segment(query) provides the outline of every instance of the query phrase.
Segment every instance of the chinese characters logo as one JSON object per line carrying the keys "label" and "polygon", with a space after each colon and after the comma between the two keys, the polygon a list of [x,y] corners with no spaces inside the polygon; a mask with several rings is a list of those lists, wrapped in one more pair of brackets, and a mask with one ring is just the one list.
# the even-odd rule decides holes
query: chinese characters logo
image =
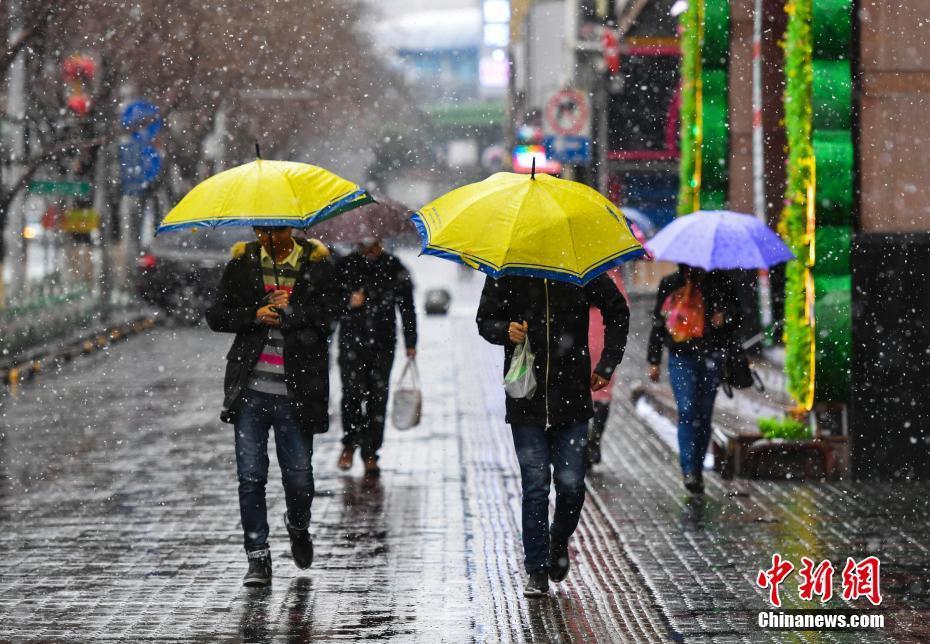
{"label": "chinese characters logo", "polygon": [[[882,601],[880,589],[880,560],[874,556],[870,556],[858,562],[849,556],[841,574],[843,599],[849,601],[865,598],[874,605],[880,605]],[[817,597],[822,603],[830,600],[833,596],[833,581],[835,569],[831,561],[825,560],[816,563],[807,557],[802,557],[799,572],[798,597],[809,602]],[[781,607],[780,585],[785,581],[796,567],[776,552],[772,557],[772,566],[758,572],[756,583],[761,588],[769,590],[769,600],[774,607]]]}

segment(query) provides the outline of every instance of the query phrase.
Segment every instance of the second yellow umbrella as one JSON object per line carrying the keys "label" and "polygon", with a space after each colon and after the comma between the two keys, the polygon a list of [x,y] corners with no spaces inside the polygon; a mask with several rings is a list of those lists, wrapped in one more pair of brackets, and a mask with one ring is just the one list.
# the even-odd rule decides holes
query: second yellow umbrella
{"label": "second yellow umbrella", "polygon": [[549,278],[582,285],[612,267],[643,255],[645,251],[633,234],[621,210],[594,189],[579,183],[541,174],[533,176],[502,172],[476,183],[458,188],[426,205],[412,216],[421,238],[422,252],[463,263],[493,276],[519,275]]}

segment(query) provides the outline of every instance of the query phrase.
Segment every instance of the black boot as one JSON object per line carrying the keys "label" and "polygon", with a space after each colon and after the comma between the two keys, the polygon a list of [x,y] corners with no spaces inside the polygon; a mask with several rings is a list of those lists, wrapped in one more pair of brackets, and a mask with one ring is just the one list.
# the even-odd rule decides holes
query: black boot
{"label": "black boot", "polygon": [[529,574],[524,590],[524,596],[530,598],[542,597],[548,595],[548,573],[544,570]]}
{"label": "black boot", "polygon": [[567,542],[562,543],[552,539],[550,547],[549,569],[548,573],[549,579],[556,583],[562,582],[567,576],[570,567],[570,563]]}
{"label": "black boot", "polygon": [[703,480],[701,471],[697,471],[697,472],[685,474],[683,482],[688,491],[694,494],[703,494],[704,490]]}
{"label": "black boot", "polygon": [[272,578],[272,565],[270,549],[267,545],[262,545],[247,551],[249,568],[243,580],[243,586],[267,586],[271,584]]}
{"label": "black boot", "polygon": [[313,559],[313,545],[308,529],[299,530],[291,526],[288,520],[287,513],[285,513],[284,518],[285,524],[290,538],[292,555],[298,568],[305,569],[311,566]]}

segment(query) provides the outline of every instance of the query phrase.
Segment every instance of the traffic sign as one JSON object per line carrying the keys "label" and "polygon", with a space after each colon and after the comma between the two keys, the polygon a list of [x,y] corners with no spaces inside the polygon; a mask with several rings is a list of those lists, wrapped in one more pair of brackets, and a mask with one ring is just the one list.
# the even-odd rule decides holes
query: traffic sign
{"label": "traffic sign", "polygon": [[90,195],[91,189],[90,183],[81,181],[33,181],[28,184],[27,189],[30,193],[38,195],[72,196],[79,197],[85,197]]}
{"label": "traffic sign", "polygon": [[545,105],[543,120],[545,134],[560,136],[590,136],[590,103],[587,95],[579,90],[567,88],[559,90],[550,96]]}
{"label": "traffic sign", "polygon": [[576,165],[587,165],[590,161],[590,138],[582,136],[548,136],[544,138],[544,144],[546,152],[546,156],[551,159],[564,163]]}
{"label": "traffic sign", "polygon": [[119,155],[121,170],[121,185],[123,193],[129,195],[141,195],[155,180],[161,171],[163,164],[163,154],[154,144],[155,138],[164,127],[158,106],[143,100],[138,100],[126,105],[121,116],[121,125],[130,132],[129,138],[120,144]]}
{"label": "traffic sign", "polygon": [[146,144],[134,139],[130,140],[120,144],[119,151],[122,190],[125,195],[138,195],[143,193],[155,180],[162,169],[163,159],[161,152],[153,146]]}

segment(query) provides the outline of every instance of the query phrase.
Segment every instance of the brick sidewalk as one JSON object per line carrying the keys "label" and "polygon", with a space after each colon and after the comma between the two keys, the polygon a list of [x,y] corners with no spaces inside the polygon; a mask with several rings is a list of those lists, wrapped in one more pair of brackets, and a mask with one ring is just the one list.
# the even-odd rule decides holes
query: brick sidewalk
{"label": "brick sidewalk", "polygon": [[[508,428],[503,421],[499,350],[478,339],[473,320],[479,278],[461,283],[449,317],[425,318],[420,357],[426,400],[423,425],[409,432],[388,431],[380,481],[366,483],[357,467],[349,476],[335,470],[340,425],[316,441],[315,465],[318,489],[312,526],[318,557],[308,574],[300,574],[290,560],[281,521],[283,503],[275,464],[268,485],[275,581],[271,590],[244,590],[239,583],[244,572],[230,428],[216,420],[223,357],[230,339],[199,329],[159,329],[42,375],[0,403],[0,640],[87,641],[351,641],[363,638],[402,642],[695,641],[867,641],[862,635],[766,634],[753,627],[754,612],[766,605],[753,577],[775,550],[796,560],[804,553],[837,561],[867,553],[881,556],[889,635],[901,641],[928,639],[928,485],[723,482],[711,475],[705,500],[690,502],[681,487],[672,453],[635,415],[627,399],[618,393],[606,437],[604,463],[589,481],[589,499],[572,549],[573,573],[548,600],[525,601],[519,532],[519,478]],[[641,312],[636,313],[630,353],[620,372],[620,386],[641,375],[644,343]],[[456,276],[436,273],[435,282],[455,284]]]}
{"label": "brick sidewalk", "polygon": [[339,424],[315,443],[317,491],[312,526],[317,554],[312,570],[303,575],[291,563],[281,519],[283,505],[276,464],[269,475],[269,513],[276,580],[270,590],[241,588],[244,560],[239,533],[231,429],[217,420],[222,360],[230,339],[199,329],[159,329],[65,366],[24,385],[16,396],[0,400],[0,599],[0,639],[59,641],[332,641],[366,639],[406,642],[658,641],[668,639],[668,629],[650,595],[619,547],[606,517],[590,506],[579,529],[571,578],[549,600],[525,601],[519,532],[519,479],[508,428],[503,422],[499,351],[476,336],[473,304],[463,297],[449,318],[425,318],[420,355],[426,402],[423,425],[408,432],[389,430],[382,459],[383,475],[376,483],[337,470]]}
{"label": "brick sidewalk", "polygon": [[[625,548],[668,617],[675,632],[688,641],[762,641],[858,642],[869,641],[930,641],[930,532],[930,484],[903,484],[723,480],[713,473],[706,477],[707,493],[703,499],[688,497],[681,484],[676,455],[639,419],[629,397],[629,383],[644,378],[647,314],[640,306],[635,310],[629,352],[621,368],[604,445],[604,462],[589,479],[593,501],[611,516]],[[887,629],[871,633],[766,633],[755,626],[757,611],[768,608],[766,592],[755,585],[757,571],[768,566],[777,551],[800,567],[800,556],[831,560],[838,569],[834,579],[834,596],[841,596],[840,571],[849,555],[857,559],[874,554],[882,560],[881,576]],[[799,604],[796,570],[781,588],[787,608],[814,608],[819,606]],[[864,599],[851,606],[834,598],[829,607],[863,609]]]}

